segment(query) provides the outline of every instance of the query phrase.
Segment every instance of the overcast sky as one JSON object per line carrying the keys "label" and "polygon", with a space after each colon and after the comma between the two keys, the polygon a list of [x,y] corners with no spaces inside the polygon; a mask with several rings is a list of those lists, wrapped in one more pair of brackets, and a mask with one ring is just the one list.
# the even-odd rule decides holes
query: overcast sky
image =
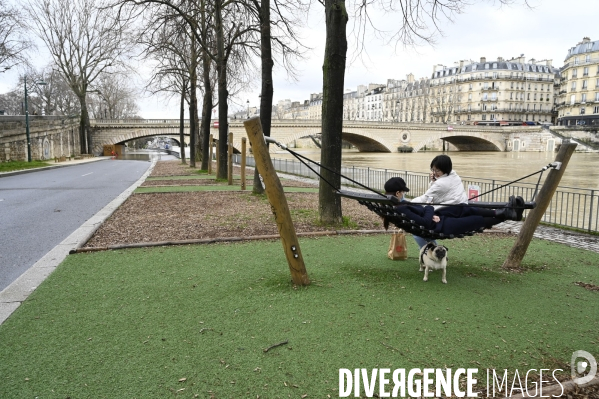
{"label": "overcast sky", "polygon": [[[587,36],[594,40],[599,40],[599,28],[592,29],[599,14],[599,0],[529,0],[530,8],[525,7],[522,0],[515,0],[515,5],[501,6],[496,2],[471,0],[476,4],[465,8],[462,14],[453,16],[453,22],[445,20],[440,23],[441,32],[434,46],[426,45],[407,49],[395,47],[373,37],[367,37],[367,56],[346,66],[345,89],[355,89],[359,84],[386,83],[387,79],[404,79],[409,72],[417,78],[430,76],[434,65],[439,64],[450,66],[460,60],[478,61],[482,56],[491,61],[501,57],[508,59],[524,54],[527,60],[531,58],[538,60],[551,59],[556,67],[562,66],[568,50]],[[317,1],[302,33],[306,43],[313,47],[304,60],[294,63],[300,72],[297,82],[288,81],[284,71],[276,70],[274,85],[274,105],[280,100],[302,101],[309,98],[310,93],[322,93],[322,69],[325,32],[322,6]],[[144,98],[139,101],[141,115],[146,118],[178,118],[178,101],[169,102],[161,97]],[[247,99],[252,107],[259,104],[259,81],[254,89],[242,94],[231,102],[230,109],[245,108]],[[372,15],[379,29],[391,31],[399,24],[398,16],[387,15]],[[16,77],[0,73],[0,92],[4,92],[16,82]],[[354,59],[355,49],[351,43],[347,61]],[[350,31],[352,20],[347,26]]]}

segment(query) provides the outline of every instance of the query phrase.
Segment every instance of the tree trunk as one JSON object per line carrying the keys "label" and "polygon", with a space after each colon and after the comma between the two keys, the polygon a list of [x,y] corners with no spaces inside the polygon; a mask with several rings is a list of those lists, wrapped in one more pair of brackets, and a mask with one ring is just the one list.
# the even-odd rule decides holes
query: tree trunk
{"label": "tree trunk", "polygon": [[[201,155],[201,170],[208,170],[212,160],[210,156],[210,144],[209,140],[211,124],[211,115],[213,104],[213,89],[210,77],[211,67],[211,58],[204,48],[202,51],[202,76],[204,88],[203,105],[200,132],[200,139],[202,152]],[[200,26],[202,37],[208,37],[206,15],[205,2],[201,2],[200,15]]]}
{"label": "tree trunk", "polygon": [[179,132],[181,152],[181,160],[182,164],[186,164],[185,155],[184,129],[184,116],[185,94],[185,84],[184,82],[181,89],[180,110],[180,127]]}
{"label": "tree trunk", "polygon": [[197,57],[195,35],[191,35],[191,46],[190,73],[190,110],[189,114],[190,118],[190,149],[189,166],[195,168],[196,166],[196,151],[197,139],[196,141],[198,127],[197,122]]}
{"label": "tree trunk", "polygon": [[[344,0],[325,0],[326,26],[326,33],[325,54],[323,68],[322,134],[321,161],[322,165],[339,172],[341,168],[341,151],[342,143],[344,78],[347,48],[346,29],[348,18]],[[321,222],[327,224],[337,224],[342,222],[341,200],[324,179],[331,183],[335,188],[340,189],[340,176],[321,168],[320,172],[322,176],[319,187],[319,214]]]}
{"label": "tree trunk", "polygon": [[[270,136],[271,126],[273,87],[273,83],[272,72],[274,64],[272,57],[271,35],[270,22],[270,0],[261,0],[261,7],[259,11],[260,15],[261,43],[261,75],[262,81],[260,107],[260,119],[264,136]],[[253,194],[263,194],[265,191],[259,176],[258,169],[255,167],[253,189]]]}
{"label": "tree trunk", "polygon": [[82,154],[92,154],[92,145],[91,140],[90,125],[89,116],[85,99],[86,92],[83,90],[83,95],[78,97],[80,104],[81,109],[80,130],[81,134],[82,142],[81,141]]}
{"label": "tree trunk", "polygon": [[219,150],[218,154],[219,158],[218,162],[217,179],[226,179],[228,167],[227,164],[227,153],[228,123],[227,119],[228,109],[227,70],[227,62],[225,54],[224,41],[224,35],[222,17],[222,4],[220,0],[216,0],[214,5],[215,7],[215,28],[217,51],[217,57],[218,93],[218,108],[219,130],[218,141],[217,145]]}

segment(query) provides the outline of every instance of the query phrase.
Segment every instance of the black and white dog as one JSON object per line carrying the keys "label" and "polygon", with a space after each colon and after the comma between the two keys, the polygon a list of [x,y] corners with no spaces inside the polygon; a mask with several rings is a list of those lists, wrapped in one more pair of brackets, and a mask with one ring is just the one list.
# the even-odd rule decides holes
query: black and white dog
{"label": "black and white dog", "polygon": [[429,270],[443,269],[442,281],[445,285],[447,283],[446,278],[447,254],[448,250],[445,246],[440,245],[438,246],[430,242],[420,249],[420,271],[425,271],[423,281],[428,281],[428,276]]}

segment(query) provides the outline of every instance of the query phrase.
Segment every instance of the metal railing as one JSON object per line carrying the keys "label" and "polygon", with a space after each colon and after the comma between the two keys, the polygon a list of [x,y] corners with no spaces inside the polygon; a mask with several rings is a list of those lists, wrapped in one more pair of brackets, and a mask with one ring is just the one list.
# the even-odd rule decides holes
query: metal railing
{"label": "metal railing", "polygon": [[[599,190],[559,186],[541,220],[545,223],[599,233]],[[385,182],[392,177],[402,177],[410,189],[409,194],[413,197],[421,195],[427,190],[429,183],[429,175],[422,173],[387,169],[367,168],[351,166],[342,166],[341,174],[366,186],[381,191]],[[536,187],[536,183],[525,183],[519,182],[507,186],[480,197],[481,202],[507,202],[510,195],[523,197],[527,201],[532,201]],[[272,158],[273,164],[276,170],[285,173],[314,179],[318,179],[317,175],[302,163],[293,159],[282,159]],[[505,180],[466,177],[462,176],[462,180],[466,189],[470,185],[478,185],[481,193],[495,189],[510,182]],[[342,186],[359,187],[343,177],[341,181]],[[255,167],[254,157],[248,156],[246,162],[247,166]],[[240,163],[240,154],[234,154],[234,163]],[[314,164],[309,165],[319,174],[321,169]],[[543,181],[549,172],[544,173]],[[544,182],[540,181],[539,190]],[[534,176],[535,182],[538,177]]]}

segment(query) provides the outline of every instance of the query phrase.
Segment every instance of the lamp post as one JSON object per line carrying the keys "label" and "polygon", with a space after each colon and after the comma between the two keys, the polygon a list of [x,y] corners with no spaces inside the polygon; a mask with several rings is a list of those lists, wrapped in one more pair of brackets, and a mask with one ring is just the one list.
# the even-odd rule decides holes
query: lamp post
{"label": "lamp post", "polygon": [[[30,162],[32,161],[31,152],[31,143],[30,136],[29,121],[28,102],[27,85],[26,76],[24,76],[24,85],[25,115],[26,129],[27,151],[27,161]],[[38,85],[46,85],[46,82],[41,81],[35,83]]]}
{"label": "lamp post", "polygon": [[249,98],[247,101],[247,119],[249,119]]}

